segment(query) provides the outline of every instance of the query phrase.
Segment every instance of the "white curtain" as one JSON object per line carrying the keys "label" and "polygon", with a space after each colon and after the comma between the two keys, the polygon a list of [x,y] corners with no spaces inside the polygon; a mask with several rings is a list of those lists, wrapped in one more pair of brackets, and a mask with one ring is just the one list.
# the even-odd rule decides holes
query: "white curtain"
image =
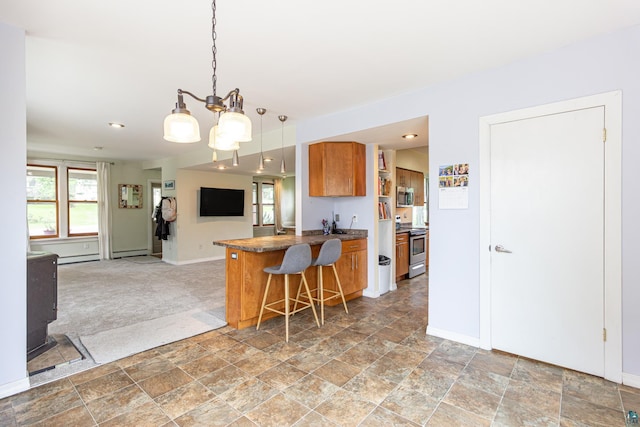
{"label": "white curtain", "polygon": [[110,163],[106,162],[96,162],[97,170],[98,198],[98,235],[99,257],[102,261],[112,259],[111,238],[111,228],[112,228],[110,193]]}
{"label": "white curtain", "polygon": [[282,183],[282,179],[276,178],[278,179],[274,179],[274,216],[275,234],[279,234],[285,231],[284,230],[282,224],[282,209],[281,205]]}

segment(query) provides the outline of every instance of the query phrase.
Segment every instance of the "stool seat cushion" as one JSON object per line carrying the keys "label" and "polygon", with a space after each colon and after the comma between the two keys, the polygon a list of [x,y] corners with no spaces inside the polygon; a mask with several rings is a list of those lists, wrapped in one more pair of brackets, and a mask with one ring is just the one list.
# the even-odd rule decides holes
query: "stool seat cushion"
{"label": "stool seat cushion", "polygon": [[341,254],[342,247],[342,243],[340,239],[331,239],[326,241],[325,241],[321,247],[318,257],[312,259],[311,264],[313,266],[319,266],[330,265],[336,262],[340,258]]}
{"label": "stool seat cushion", "polygon": [[311,254],[311,249],[309,244],[298,244],[289,247],[285,252],[283,259],[282,264],[264,268],[263,271],[270,274],[291,274],[300,273],[310,266],[312,257]]}

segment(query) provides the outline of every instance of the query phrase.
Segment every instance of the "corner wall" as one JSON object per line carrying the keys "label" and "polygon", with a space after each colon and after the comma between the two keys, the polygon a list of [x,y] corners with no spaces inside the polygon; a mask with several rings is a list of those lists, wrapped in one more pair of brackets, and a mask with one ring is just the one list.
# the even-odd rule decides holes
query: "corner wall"
{"label": "corner wall", "polygon": [[2,285],[0,289],[0,340],[3,344],[0,368],[0,398],[28,389],[29,385],[26,364],[26,267],[27,237],[25,172],[26,158],[26,109],[25,34],[23,30],[0,23],[0,56],[3,62],[0,73],[0,142],[3,148],[3,154],[0,158],[0,177],[7,190],[3,195],[4,210],[2,216],[5,226],[3,232],[3,245],[0,245],[0,258],[3,268]]}

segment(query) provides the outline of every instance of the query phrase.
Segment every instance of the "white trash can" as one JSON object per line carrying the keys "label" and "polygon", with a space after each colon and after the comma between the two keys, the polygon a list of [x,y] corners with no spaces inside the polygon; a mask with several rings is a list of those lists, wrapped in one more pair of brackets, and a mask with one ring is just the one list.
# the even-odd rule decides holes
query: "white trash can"
{"label": "white trash can", "polygon": [[384,294],[390,291],[391,279],[391,259],[383,255],[379,255],[379,281],[380,295]]}

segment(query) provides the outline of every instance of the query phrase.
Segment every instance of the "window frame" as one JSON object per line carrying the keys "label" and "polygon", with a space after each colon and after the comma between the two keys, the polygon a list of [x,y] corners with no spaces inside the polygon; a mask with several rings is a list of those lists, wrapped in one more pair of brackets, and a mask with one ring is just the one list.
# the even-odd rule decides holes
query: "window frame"
{"label": "window frame", "polygon": [[60,234],[60,229],[59,190],[59,168],[55,165],[48,165],[27,163],[27,177],[28,175],[29,167],[53,169],[54,173],[55,191],[55,199],[40,199],[26,200],[27,204],[27,209],[28,211],[28,204],[50,203],[55,203],[55,234],[49,234],[35,235],[33,236],[29,235],[29,239],[46,239],[59,238]]}
{"label": "window frame", "polygon": [[[71,233],[71,221],[70,208],[72,203],[81,204],[96,204],[96,213],[98,213],[97,210],[98,202],[97,198],[98,190],[96,192],[96,200],[71,200],[70,196],[70,191],[69,187],[70,181],[69,176],[72,171],[91,171],[95,175],[96,183],[96,190],[97,188],[97,168],[77,167],[68,166],[70,167],[66,167],[66,178],[67,198],[66,203],[67,215],[67,237],[76,237],[97,236],[99,231],[83,233]],[[97,217],[96,220],[100,220]]]}
{"label": "window frame", "polygon": [[[55,168],[56,172],[55,178],[56,182],[56,233],[51,235],[29,235],[29,240],[37,241],[68,239],[74,239],[92,237],[98,237],[98,231],[89,233],[77,233],[71,234],[69,226],[70,219],[69,210],[69,170],[84,170],[95,171],[97,181],[97,168],[95,163],[85,162],[73,162],[61,160],[28,160],[27,163],[25,173],[28,177],[28,167],[43,168]],[[27,204],[35,202],[27,200]],[[79,201],[70,201],[74,203]],[[97,200],[93,203],[98,203]]]}
{"label": "window frame", "polygon": [[[255,216],[257,223],[252,219],[254,227],[275,227],[275,183],[266,181],[253,181],[252,186],[252,216],[255,211]],[[262,203],[262,189],[263,185],[265,185],[273,187],[274,197],[273,203]],[[263,221],[263,206],[273,206],[274,216],[274,222],[265,224]]]}

